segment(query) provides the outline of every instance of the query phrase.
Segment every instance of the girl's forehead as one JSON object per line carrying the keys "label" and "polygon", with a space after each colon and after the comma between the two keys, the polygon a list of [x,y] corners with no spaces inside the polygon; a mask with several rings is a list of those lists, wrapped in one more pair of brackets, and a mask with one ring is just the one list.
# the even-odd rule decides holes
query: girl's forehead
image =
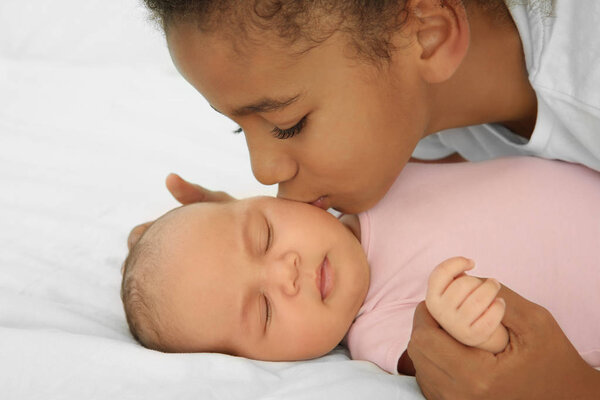
{"label": "girl's forehead", "polygon": [[273,41],[264,46],[252,45],[240,53],[229,39],[215,35],[202,33],[195,28],[182,25],[179,30],[172,31],[169,41],[171,55],[175,64],[180,72],[209,102],[218,111],[234,117],[233,110],[266,99],[285,101],[307,91],[315,82],[315,74],[323,74],[325,69],[338,68],[348,63],[348,59],[344,56],[345,39],[334,37],[307,52],[300,55],[293,49],[277,44]]}
{"label": "girl's forehead", "polygon": [[185,48],[188,52],[192,49],[201,52],[205,58],[217,56],[229,58],[232,62],[241,62],[245,63],[263,58],[270,54],[277,55],[281,63],[291,63],[315,47],[314,42],[310,44],[301,39],[293,42],[282,38],[274,31],[264,29],[240,32],[227,27],[221,30],[209,31],[200,30],[196,25],[189,23],[179,23],[171,27],[166,33],[167,43],[171,52],[178,48]]}

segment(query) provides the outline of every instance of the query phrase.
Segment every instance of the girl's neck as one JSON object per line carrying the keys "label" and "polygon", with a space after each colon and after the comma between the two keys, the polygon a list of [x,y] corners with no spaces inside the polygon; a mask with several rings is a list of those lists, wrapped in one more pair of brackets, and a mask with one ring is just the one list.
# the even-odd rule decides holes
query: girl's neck
{"label": "girl's neck", "polygon": [[532,134],[536,119],[537,103],[535,93],[528,79],[522,43],[516,26],[508,14],[506,18],[498,18],[474,7],[468,9],[470,25],[470,46],[465,58],[456,73],[446,82],[432,86],[430,94],[433,105],[433,115],[440,116],[431,119],[426,135],[445,129],[485,123],[501,123],[516,133],[528,139]]}

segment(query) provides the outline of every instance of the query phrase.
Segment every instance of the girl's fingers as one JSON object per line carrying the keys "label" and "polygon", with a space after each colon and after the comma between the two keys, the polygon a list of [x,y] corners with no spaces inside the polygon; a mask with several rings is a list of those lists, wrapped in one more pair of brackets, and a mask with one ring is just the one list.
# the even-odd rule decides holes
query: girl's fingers
{"label": "girl's fingers", "polygon": [[211,191],[199,185],[191,183],[183,179],[178,174],[171,173],[166,179],[166,185],[169,191],[177,201],[184,205],[199,202],[220,202],[233,200],[233,197],[224,192],[218,191]]}
{"label": "girl's fingers", "polygon": [[128,250],[131,250],[139,240],[145,231],[151,226],[154,221],[150,221],[136,226],[130,232],[127,240]]}
{"label": "girl's fingers", "polygon": [[183,204],[189,204],[197,202],[205,201],[205,189],[204,189],[198,185],[191,184],[183,179],[178,175],[171,173],[166,179],[166,185],[169,191],[177,201]]}
{"label": "girl's fingers", "polygon": [[[467,347],[455,339],[446,331],[440,327],[423,303],[419,303],[415,311],[411,336],[407,350],[416,370],[418,376],[420,372],[429,376],[438,368],[449,381],[453,381],[453,374],[460,373],[471,377],[478,370],[472,366],[495,361],[491,354],[474,348]],[[465,364],[465,360],[470,361]]]}

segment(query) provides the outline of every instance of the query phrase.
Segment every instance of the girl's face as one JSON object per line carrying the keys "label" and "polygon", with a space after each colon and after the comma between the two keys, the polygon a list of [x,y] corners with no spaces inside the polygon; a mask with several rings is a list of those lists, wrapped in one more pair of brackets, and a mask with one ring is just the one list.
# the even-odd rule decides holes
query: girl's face
{"label": "girl's face", "polygon": [[320,45],[300,55],[293,46],[287,46],[273,34],[261,33],[261,45],[255,40],[232,41],[223,35],[203,33],[190,23],[170,27],[167,37],[172,59],[183,76],[206,98],[213,108],[235,121],[244,130],[254,175],[263,185],[279,184],[278,197],[312,203],[324,208],[332,207],[347,213],[363,212],[381,199],[410,157],[415,146],[427,130],[426,87],[419,78],[416,66],[410,61],[418,50],[408,42],[400,44],[390,63],[379,68],[353,57],[346,36],[337,32]]}

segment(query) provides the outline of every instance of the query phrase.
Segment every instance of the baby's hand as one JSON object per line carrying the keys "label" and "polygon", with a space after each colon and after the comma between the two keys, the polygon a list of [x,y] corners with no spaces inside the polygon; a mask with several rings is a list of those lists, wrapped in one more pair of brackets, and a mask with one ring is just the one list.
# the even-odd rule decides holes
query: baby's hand
{"label": "baby's hand", "polygon": [[495,353],[503,351],[508,342],[508,334],[506,329],[501,323],[505,310],[504,300],[496,297],[501,286],[494,278],[485,280],[464,274],[475,266],[473,261],[462,257],[455,257],[447,260],[438,265],[430,275],[426,297],[426,305],[431,314],[445,330],[462,343]]}

